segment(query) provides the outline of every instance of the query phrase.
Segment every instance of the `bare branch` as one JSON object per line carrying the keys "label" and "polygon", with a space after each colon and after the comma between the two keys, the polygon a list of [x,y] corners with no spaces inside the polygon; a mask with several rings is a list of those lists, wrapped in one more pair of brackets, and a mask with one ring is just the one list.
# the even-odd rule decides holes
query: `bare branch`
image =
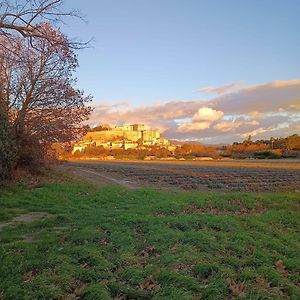
{"label": "bare branch", "polygon": [[[47,35],[47,39],[34,39],[30,42],[26,39],[19,37],[10,38],[9,44],[5,38],[0,38],[3,42],[5,46],[0,53],[1,66],[0,75],[1,92],[3,90],[3,96],[6,100],[6,106],[9,113],[11,124],[15,131],[16,139],[20,139],[25,133],[31,136],[33,135],[41,141],[45,142],[62,141],[67,141],[76,138],[84,129],[82,122],[88,118],[91,108],[86,105],[91,100],[91,96],[84,96],[83,92],[75,88],[76,78],[73,77],[73,73],[78,65],[77,58],[73,49],[70,48],[67,40],[61,32],[53,29],[49,24],[45,23],[41,25],[41,31]],[[18,55],[10,55],[10,47]],[[59,42],[55,44],[50,42],[53,38]]]}
{"label": "bare branch", "polygon": [[[68,17],[74,17],[83,20],[80,12],[76,10],[68,11],[63,11],[63,0],[26,0],[18,1],[14,4],[7,0],[2,0],[0,3],[0,35],[8,37],[14,34],[18,34],[27,39],[32,43],[33,39],[44,39],[54,44],[60,42],[52,37],[50,38],[42,29],[41,24],[46,21],[53,25],[57,23],[64,23],[64,19]],[[67,39],[69,47],[75,49],[80,49],[88,47],[90,45],[90,41],[82,42],[70,39]]]}

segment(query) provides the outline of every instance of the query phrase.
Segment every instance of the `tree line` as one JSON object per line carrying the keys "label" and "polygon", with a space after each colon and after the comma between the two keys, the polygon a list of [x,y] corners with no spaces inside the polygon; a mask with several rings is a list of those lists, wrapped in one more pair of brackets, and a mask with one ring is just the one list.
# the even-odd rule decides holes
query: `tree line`
{"label": "tree line", "polygon": [[224,156],[236,158],[270,158],[299,157],[300,153],[300,137],[298,134],[294,134],[287,137],[264,139],[253,141],[250,135],[247,139],[240,143],[236,142],[231,145],[222,147],[222,153]]}

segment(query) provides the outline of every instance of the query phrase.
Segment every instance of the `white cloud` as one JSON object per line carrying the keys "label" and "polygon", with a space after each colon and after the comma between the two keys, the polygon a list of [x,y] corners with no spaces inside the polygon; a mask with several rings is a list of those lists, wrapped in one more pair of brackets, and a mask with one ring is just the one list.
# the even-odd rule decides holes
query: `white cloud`
{"label": "white cloud", "polygon": [[178,132],[188,132],[199,131],[204,130],[209,128],[212,122],[219,120],[223,115],[223,111],[218,111],[214,109],[207,107],[202,107],[198,109],[198,110],[192,117],[192,118],[191,122],[187,122],[179,125],[177,129]]}
{"label": "white cloud", "polygon": [[222,111],[218,111],[214,109],[207,107],[202,107],[193,115],[192,120],[194,122],[200,122],[204,121],[211,122],[215,121],[221,118],[224,114]]}

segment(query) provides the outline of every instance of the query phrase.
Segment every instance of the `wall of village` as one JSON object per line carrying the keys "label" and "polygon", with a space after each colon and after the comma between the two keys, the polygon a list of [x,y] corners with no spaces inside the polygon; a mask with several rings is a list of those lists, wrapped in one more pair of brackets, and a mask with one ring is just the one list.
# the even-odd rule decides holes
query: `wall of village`
{"label": "wall of village", "polygon": [[144,124],[135,124],[131,125],[116,126],[110,130],[96,131],[87,133],[80,142],[74,145],[73,152],[77,150],[81,151],[85,149],[88,145],[92,144],[98,146],[103,146],[104,148],[117,149],[124,148],[122,149],[137,148],[142,145],[146,146],[157,145],[166,146],[170,145],[169,141],[165,138],[161,137],[159,131],[155,130],[145,130]]}
{"label": "wall of village", "polygon": [[108,131],[103,131],[89,132],[83,137],[83,141],[104,141],[102,142],[109,141],[113,141],[117,139],[125,139],[135,141],[137,141],[142,138],[142,132],[140,131],[133,131],[125,130],[127,131],[119,130],[106,130]]}

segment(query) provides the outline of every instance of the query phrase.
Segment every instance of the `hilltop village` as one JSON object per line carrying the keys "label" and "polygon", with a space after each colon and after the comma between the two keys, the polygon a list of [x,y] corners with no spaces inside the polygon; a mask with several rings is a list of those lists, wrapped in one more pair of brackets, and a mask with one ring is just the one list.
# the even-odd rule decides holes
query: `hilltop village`
{"label": "hilltop village", "polygon": [[61,145],[57,145],[56,152],[61,158],[96,159],[141,159],[145,160],[158,159],[178,159],[183,160],[187,159],[200,160],[223,159],[257,159],[296,158],[300,156],[300,139],[299,135],[295,134],[285,138],[272,138],[268,140],[258,140],[253,142],[250,137],[241,143],[234,143],[231,145],[223,145],[219,146],[205,145],[196,142],[182,143],[175,141],[173,143],[161,136],[159,131],[148,129],[142,124],[133,124],[120,126],[101,125],[91,129],[83,136],[81,140],[67,147]]}
{"label": "hilltop village", "polygon": [[171,151],[177,148],[168,141],[168,140],[161,136],[159,131],[145,128],[144,124],[133,124],[129,125],[116,126],[112,127],[109,125],[102,125],[97,127],[83,136],[82,140],[74,144],[72,153],[78,152],[83,152],[87,147],[94,146],[98,147],[101,146],[106,149],[114,150],[115,149],[121,149],[125,150],[132,149],[145,149],[150,146],[154,146],[167,149]]}

